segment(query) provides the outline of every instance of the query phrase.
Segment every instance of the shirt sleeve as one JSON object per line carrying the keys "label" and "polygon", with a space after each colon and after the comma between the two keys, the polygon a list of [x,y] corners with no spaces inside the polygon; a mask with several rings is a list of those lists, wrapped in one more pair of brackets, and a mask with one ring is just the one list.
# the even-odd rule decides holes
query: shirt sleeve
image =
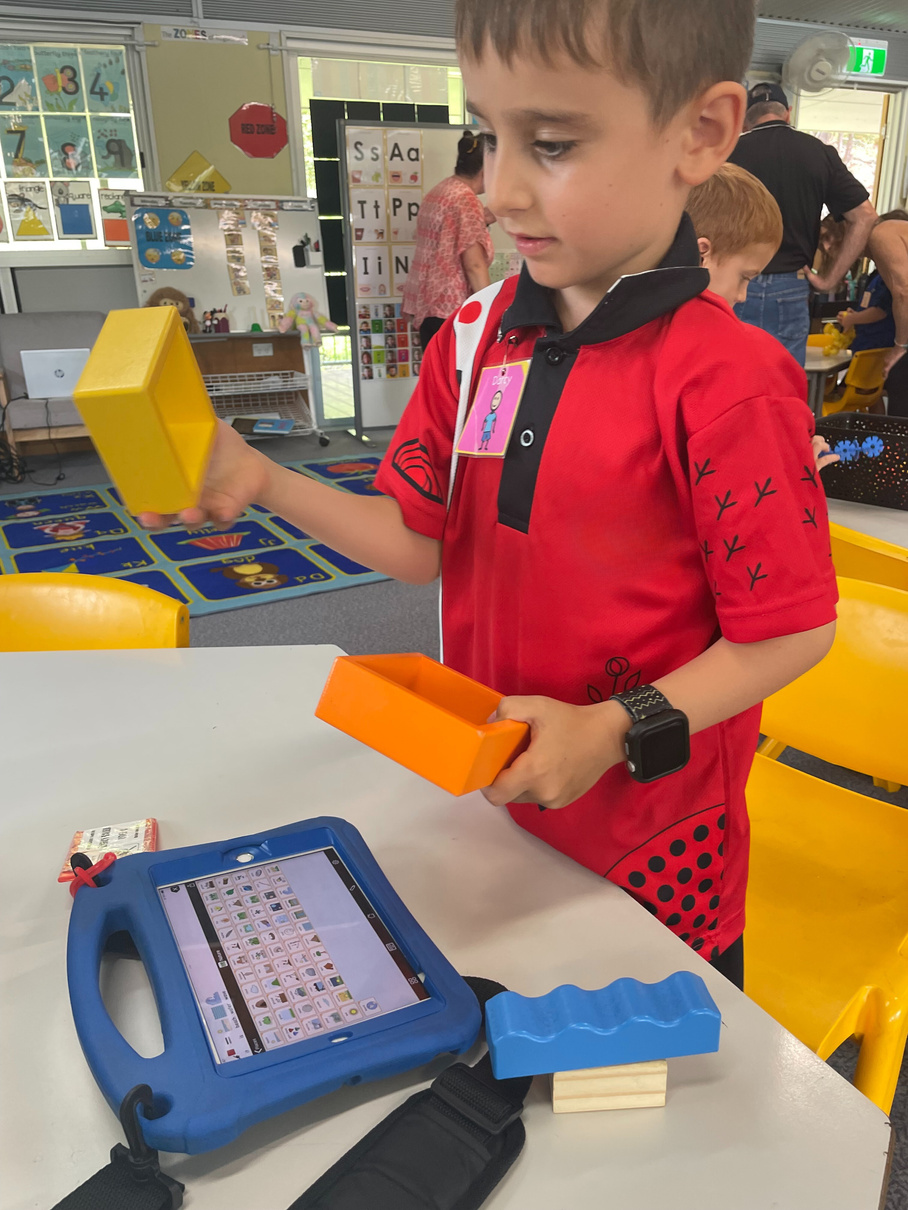
{"label": "shirt sleeve", "polygon": [[477,243],[481,244],[485,250],[490,241],[486,224],[483,206],[474,194],[463,196],[457,207],[457,229],[455,247],[458,256]]}
{"label": "shirt sleeve", "polygon": [[835,620],[837,592],[831,552],[825,494],[810,446],[814,423],[807,407],[799,398],[766,396],[742,400],[688,439],[689,470],[696,526],[705,568],[714,596],[722,635],[733,643],[750,643],[814,629]]}
{"label": "shirt sleeve", "polygon": [[835,148],[829,145],[824,145],[829,166],[829,175],[823,201],[837,221],[846,213],[869,199],[869,192],[853,175],[844,164]]}
{"label": "shirt sleeve", "polygon": [[871,285],[870,294],[869,306],[874,307],[878,307],[888,313],[892,312],[892,300],[891,293],[882,278],[878,275]]}
{"label": "shirt sleeve", "polygon": [[422,360],[419,380],[401,419],[376,477],[376,488],[398,501],[407,528],[439,541],[443,536],[447,514],[447,496],[458,402],[454,364],[455,350],[453,319],[449,319],[432,339]]}

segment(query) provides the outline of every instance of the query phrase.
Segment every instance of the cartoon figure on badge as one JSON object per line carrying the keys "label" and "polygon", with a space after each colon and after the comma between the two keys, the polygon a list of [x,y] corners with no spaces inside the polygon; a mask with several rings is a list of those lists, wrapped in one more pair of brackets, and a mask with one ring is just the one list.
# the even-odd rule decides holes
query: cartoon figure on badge
{"label": "cartoon figure on badge", "polygon": [[522,361],[503,365],[485,367],[480,374],[469,414],[456,447],[458,454],[470,456],[503,458],[507,450],[512,430],[516,419],[528,372],[529,361]]}
{"label": "cartoon figure on badge", "polygon": [[497,414],[503,395],[502,390],[497,390],[490,401],[489,406],[489,411],[484,419],[479,449],[482,451],[487,451],[494,432],[497,420]]}

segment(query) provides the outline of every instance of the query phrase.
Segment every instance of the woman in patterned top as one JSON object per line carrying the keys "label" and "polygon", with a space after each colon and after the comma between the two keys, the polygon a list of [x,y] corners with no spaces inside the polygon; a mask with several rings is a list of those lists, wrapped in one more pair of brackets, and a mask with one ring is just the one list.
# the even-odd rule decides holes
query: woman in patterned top
{"label": "woman in patterned top", "polygon": [[423,199],[417,223],[416,248],[411,271],[402,293],[402,313],[418,326],[423,349],[449,316],[473,293],[490,284],[489,270],[494,250],[486,225],[494,219],[477,198],[484,191],[482,139],[466,131],[458,143],[458,154],[454,174],[431,189]]}

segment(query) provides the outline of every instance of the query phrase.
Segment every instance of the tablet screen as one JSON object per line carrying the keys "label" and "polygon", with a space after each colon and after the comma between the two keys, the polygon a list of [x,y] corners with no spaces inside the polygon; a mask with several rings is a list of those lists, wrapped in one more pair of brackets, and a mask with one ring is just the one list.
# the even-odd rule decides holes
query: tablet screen
{"label": "tablet screen", "polygon": [[252,867],[162,887],[158,890],[218,1063],[256,1055],[404,1009],[429,998],[428,992],[334,848],[326,848]]}

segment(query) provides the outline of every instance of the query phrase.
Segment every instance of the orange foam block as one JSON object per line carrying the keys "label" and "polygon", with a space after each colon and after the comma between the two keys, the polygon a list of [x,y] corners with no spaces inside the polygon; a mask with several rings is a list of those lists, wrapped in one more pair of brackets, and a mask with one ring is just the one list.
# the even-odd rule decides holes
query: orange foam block
{"label": "orange foam block", "polygon": [[528,724],[506,720],[491,723],[486,720],[495,712],[503,695],[421,654],[339,657],[334,664],[315,713],[320,718],[457,796],[487,786],[528,745]]}

